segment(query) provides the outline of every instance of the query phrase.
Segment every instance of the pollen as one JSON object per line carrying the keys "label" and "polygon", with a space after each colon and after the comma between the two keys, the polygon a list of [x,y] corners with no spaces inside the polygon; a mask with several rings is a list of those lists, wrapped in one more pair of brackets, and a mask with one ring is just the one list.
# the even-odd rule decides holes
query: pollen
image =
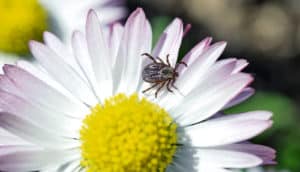
{"label": "pollen", "polygon": [[144,98],[139,98],[137,94],[129,96],[123,94],[119,94],[106,100],[103,105],[96,105],[86,117],[83,121],[82,127],[80,131],[81,149],[82,158],[81,165],[88,172],[164,172],[168,166],[172,161],[174,155],[177,149],[177,125],[166,111],[162,108]]}
{"label": "pollen", "polygon": [[47,29],[47,13],[38,2],[38,0],[0,0],[0,20],[1,24],[0,31],[0,51],[8,53],[12,53],[20,55],[25,55],[29,53],[28,45],[28,41],[32,39],[33,40],[41,40],[43,31]]}

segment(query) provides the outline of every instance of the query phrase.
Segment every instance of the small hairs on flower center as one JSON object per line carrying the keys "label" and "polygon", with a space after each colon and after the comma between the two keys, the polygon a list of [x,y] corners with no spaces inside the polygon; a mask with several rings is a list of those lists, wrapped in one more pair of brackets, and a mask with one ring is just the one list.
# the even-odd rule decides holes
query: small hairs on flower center
{"label": "small hairs on flower center", "polygon": [[85,168],[87,172],[163,172],[171,162],[176,151],[177,135],[177,126],[167,112],[156,104],[152,103],[144,98],[140,99],[136,93],[130,96],[119,94],[106,100],[103,106],[98,105],[92,109],[90,114],[84,119],[80,134],[82,159],[81,166]]}

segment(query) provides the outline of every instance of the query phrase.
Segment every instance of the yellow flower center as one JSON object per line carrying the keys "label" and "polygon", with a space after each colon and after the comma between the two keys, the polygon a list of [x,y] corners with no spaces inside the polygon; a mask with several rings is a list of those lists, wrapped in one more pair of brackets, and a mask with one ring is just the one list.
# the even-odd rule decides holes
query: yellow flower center
{"label": "yellow flower center", "polygon": [[35,40],[41,40],[43,31],[47,29],[47,15],[44,9],[40,5],[37,0],[0,0],[0,20],[1,24],[0,31],[0,51],[9,53],[13,53],[23,55],[29,53],[28,46],[28,41],[32,39]]}
{"label": "yellow flower center", "polygon": [[84,119],[80,134],[82,159],[81,164],[88,172],[163,172],[171,162],[177,147],[177,126],[167,112],[156,104],[150,102],[144,98],[140,100],[136,94],[129,96],[123,94],[119,94],[106,100],[103,106],[98,105],[92,109],[92,112]]}

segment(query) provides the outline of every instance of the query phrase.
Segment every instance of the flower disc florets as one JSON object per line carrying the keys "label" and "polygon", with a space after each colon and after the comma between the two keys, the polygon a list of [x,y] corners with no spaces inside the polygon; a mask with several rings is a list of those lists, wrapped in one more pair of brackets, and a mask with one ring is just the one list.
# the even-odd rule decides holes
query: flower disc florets
{"label": "flower disc florets", "polygon": [[134,94],[128,97],[123,94],[119,94],[106,100],[103,106],[99,105],[93,108],[91,113],[84,119],[83,126],[80,133],[81,135],[82,166],[86,168],[88,172],[157,172],[164,171],[171,162],[176,151],[177,135],[177,126],[167,112],[156,104],[150,102],[144,98],[140,100],[136,94]]}

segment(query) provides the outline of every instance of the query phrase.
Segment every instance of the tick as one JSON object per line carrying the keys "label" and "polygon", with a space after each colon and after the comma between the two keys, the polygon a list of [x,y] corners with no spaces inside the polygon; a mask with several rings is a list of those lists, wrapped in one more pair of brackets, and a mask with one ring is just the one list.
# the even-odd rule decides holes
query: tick
{"label": "tick", "polygon": [[153,84],[152,86],[142,91],[145,93],[150,90],[156,87],[158,87],[155,93],[155,97],[157,98],[157,96],[160,90],[164,87],[166,87],[169,92],[173,92],[172,87],[176,89],[178,88],[174,85],[174,84],[179,74],[177,71],[179,65],[183,65],[187,67],[186,63],[182,61],[177,63],[174,68],[171,65],[169,59],[169,53],[166,57],[166,64],[161,58],[157,57],[156,60],[154,57],[147,53],[143,53],[142,56],[146,56],[153,62],[147,65],[146,65],[142,72],[142,77],[144,81]]}

